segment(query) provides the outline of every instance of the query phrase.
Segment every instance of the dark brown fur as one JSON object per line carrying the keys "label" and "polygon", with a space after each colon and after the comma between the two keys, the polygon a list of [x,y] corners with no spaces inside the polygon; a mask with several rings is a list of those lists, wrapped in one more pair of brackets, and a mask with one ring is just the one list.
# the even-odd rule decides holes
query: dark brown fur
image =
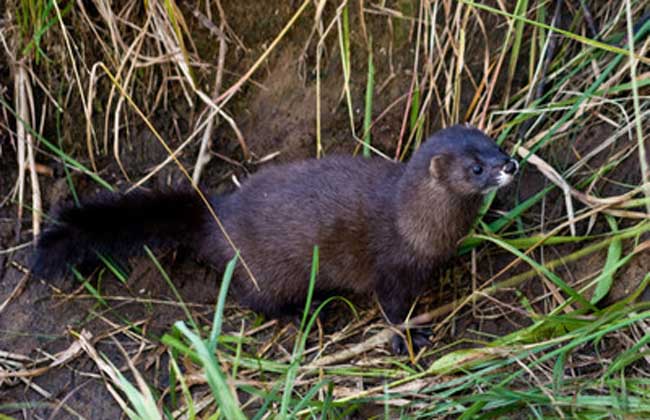
{"label": "dark brown fur", "polygon": [[[499,177],[510,158],[478,130],[457,126],[437,133],[416,152],[407,165],[384,160],[338,156],[264,168],[249,179],[235,193],[210,199],[213,207],[259,284],[258,291],[240,263],[234,274],[232,289],[242,304],[272,316],[300,311],[307,293],[313,246],[320,247],[320,268],[315,290],[320,295],[345,292],[362,293],[375,292],[384,311],[391,322],[402,322],[416,297],[433,282],[433,271],[454,255],[458,242],[471,228],[482,200],[482,193],[503,184]],[[83,263],[96,251],[127,255],[144,244],[190,246],[205,260],[220,268],[235,254],[199,199],[184,193],[151,194],[138,193],[93,202],[78,209],[64,209],[58,216],[62,223],[47,230],[39,241],[34,272],[49,274],[60,272],[64,263]],[[470,174],[477,163],[483,167],[480,176]],[[82,250],[79,256],[73,257],[72,249]],[[514,165],[507,172],[511,176],[517,169]]]}
{"label": "dark brown fur", "polygon": [[[256,310],[274,315],[301,309],[307,291],[313,245],[320,246],[320,269],[316,287],[318,292],[347,291],[359,293],[376,292],[384,310],[392,322],[402,322],[414,298],[430,283],[432,270],[453,255],[457,242],[468,232],[480,204],[480,196],[473,197],[465,203],[465,211],[459,213],[455,197],[445,189],[417,182],[399,191],[397,187],[405,169],[404,165],[377,159],[370,160],[341,156],[329,159],[305,161],[281,167],[281,171],[274,167],[262,170],[233,195],[215,201],[215,207],[223,223],[262,288],[257,292],[242,266],[236,270],[234,286],[239,299],[246,305]],[[200,249],[209,250],[208,259],[214,258],[213,250],[227,250],[215,262],[219,267],[234,254],[220,235],[205,232]],[[436,204],[426,197],[432,193],[439,200]],[[210,228],[217,233],[217,225],[209,223]]]}

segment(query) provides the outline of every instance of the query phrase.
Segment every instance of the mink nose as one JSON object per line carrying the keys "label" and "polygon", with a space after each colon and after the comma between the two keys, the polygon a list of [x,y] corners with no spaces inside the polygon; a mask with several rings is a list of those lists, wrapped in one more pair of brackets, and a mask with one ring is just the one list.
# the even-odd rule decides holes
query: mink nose
{"label": "mink nose", "polygon": [[513,175],[518,171],[518,163],[517,161],[513,159],[509,159],[502,169],[506,174]]}

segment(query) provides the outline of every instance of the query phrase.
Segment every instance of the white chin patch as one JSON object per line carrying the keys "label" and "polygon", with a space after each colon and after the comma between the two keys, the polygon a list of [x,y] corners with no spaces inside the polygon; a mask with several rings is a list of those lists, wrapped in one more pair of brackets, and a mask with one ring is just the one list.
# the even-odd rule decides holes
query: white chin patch
{"label": "white chin patch", "polygon": [[497,184],[499,188],[507,185],[514,179],[514,175],[508,174],[503,171],[501,171],[497,177]]}
{"label": "white chin patch", "polygon": [[507,185],[514,179],[514,176],[506,173],[503,171],[501,171],[496,178],[496,184],[498,185],[492,186],[482,191],[482,194],[486,195],[497,190],[498,189]]}

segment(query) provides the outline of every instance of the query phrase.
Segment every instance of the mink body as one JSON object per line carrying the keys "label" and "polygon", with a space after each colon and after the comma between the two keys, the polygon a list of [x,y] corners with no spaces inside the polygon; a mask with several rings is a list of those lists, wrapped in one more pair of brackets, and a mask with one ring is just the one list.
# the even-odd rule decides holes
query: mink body
{"label": "mink body", "polygon": [[[275,315],[283,314],[294,308],[301,308],[307,292],[313,246],[319,245],[320,264],[316,287],[318,292],[345,291],[361,293],[375,291],[384,310],[392,322],[401,322],[417,294],[421,292],[434,268],[453,255],[457,241],[468,232],[481,201],[479,195],[463,204],[464,212],[446,211],[447,205],[427,205],[399,192],[398,185],[406,169],[405,165],[378,159],[367,159],[338,156],[329,159],[309,160],[285,166],[280,171],[273,167],[260,171],[232,195],[214,200],[214,206],[226,229],[259,283],[261,290],[255,288],[240,264],[236,271],[235,293],[244,304],[256,310]],[[417,250],[400,231],[396,215],[401,211],[400,200],[407,200],[413,205],[423,205],[414,215],[413,225],[425,219],[424,228],[418,235],[431,236],[430,250]],[[217,266],[235,254],[221,235],[200,235],[203,241],[199,248],[206,251],[225,250]],[[208,231],[217,231],[218,226],[208,222]],[[447,232],[441,232],[442,225]]]}
{"label": "mink body", "polygon": [[[228,195],[210,197],[210,203],[260,286],[258,290],[242,264],[238,264],[231,285],[235,297],[244,305],[273,317],[301,310],[307,294],[313,246],[319,245],[320,267],[315,287],[317,295],[375,292],[382,309],[391,323],[403,322],[416,297],[432,284],[434,271],[453,256],[458,243],[471,228],[485,193],[508,183],[517,170],[517,164],[480,131],[462,126],[455,126],[438,132],[422,145],[407,164],[384,160],[337,156],[263,168],[244,182],[241,188]],[[97,253],[109,253],[118,257],[140,253],[143,245],[158,247],[185,245],[193,249],[202,259],[221,269],[236,254],[201,200],[190,192],[136,192],[124,196],[114,195],[92,200],[78,208],[62,208],[54,218],[60,221],[45,231],[38,242],[32,272],[44,276],[58,276],[70,265],[94,262]]]}

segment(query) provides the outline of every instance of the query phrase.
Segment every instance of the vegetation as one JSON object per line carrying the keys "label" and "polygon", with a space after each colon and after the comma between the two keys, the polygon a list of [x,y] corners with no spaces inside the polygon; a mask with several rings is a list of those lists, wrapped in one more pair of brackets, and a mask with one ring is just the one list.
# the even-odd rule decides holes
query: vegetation
{"label": "vegetation", "polygon": [[[260,8],[246,2],[189,2],[161,1],[85,2],[9,1],[0,22],[0,108],[2,172],[2,218],[10,220],[11,245],[0,250],[5,285],[0,300],[0,395],[0,419],[29,417],[38,410],[91,418],[92,407],[74,404],[47,382],[54,372],[68,370],[100,382],[108,407],[116,403],[128,418],[344,418],[348,416],[383,418],[641,418],[650,417],[650,307],[646,289],[650,280],[650,177],[647,136],[650,126],[650,11],[645,1],[534,0],[492,1],[312,1]],[[96,187],[114,190],[126,182],[131,189],[173,176],[217,186],[233,175],[245,176],[242,163],[256,165],[277,157],[276,149],[254,146],[241,128],[257,92],[277,86],[264,78],[288,50],[298,65],[279,69],[302,84],[310,105],[308,155],[321,156],[334,149],[405,160],[434,128],[467,121],[489,132],[522,162],[518,183],[506,192],[488,196],[475,229],[460,246],[457,264],[435,281],[441,285],[416,308],[409,323],[433,331],[432,347],[403,358],[390,354],[386,345],[392,333],[375,306],[358,308],[341,297],[327,300],[311,311],[311,291],[318,278],[318,248],[314,248],[310,292],[300,325],[264,319],[226,299],[235,259],[227,268],[214,306],[185,300],[182,275],[170,273],[169,256],[146,251],[147,263],[170,297],[142,295],[131,287],[139,281],[106,256],[105,267],[87,279],[76,273],[81,286],[69,294],[49,285],[55,306],[78,304],[79,318],[69,322],[69,334],[51,333],[35,351],[7,347],[37,333],[29,330],[8,330],[10,316],[32,301],[22,298],[36,282],[23,275],[11,284],[11,273],[23,271],[31,239],[39,235],[56,178],[66,178],[66,193],[76,198],[78,186],[89,179]],[[148,156],[144,175],[133,169],[132,156],[144,142],[159,144],[166,154]],[[149,326],[155,316],[171,311],[178,316],[174,325],[161,331]],[[209,166],[236,168],[209,175],[205,169]],[[146,316],[137,316],[123,308],[140,308]],[[345,142],[337,145],[334,133],[344,133]],[[287,88],[277,98],[291,101]],[[254,131],[271,130],[262,123]],[[238,28],[258,28],[246,34]]]}

